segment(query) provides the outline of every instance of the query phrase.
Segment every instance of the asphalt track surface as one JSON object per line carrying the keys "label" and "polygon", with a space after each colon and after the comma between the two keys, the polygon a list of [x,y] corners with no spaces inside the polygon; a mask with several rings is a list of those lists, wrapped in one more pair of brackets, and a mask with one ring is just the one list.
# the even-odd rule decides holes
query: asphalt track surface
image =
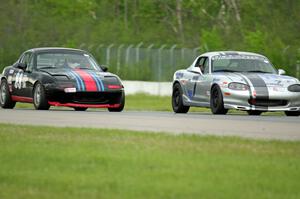
{"label": "asphalt track surface", "polygon": [[169,112],[148,112],[126,111],[119,113],[113,113],[106,111],[96,111],[92,110],[83,112],[79,112],[69,109],[59,110],[55,109],[47,111],[40,111],[29,109],[17,109],[9,110],[0,108],[0,123],[25,124],[70,127],[108,128],[109,129],[122,129],[139,131],[158,132],[164,132],[174,134],[181,134],[179,133],[206,135],[229,136],[237,136],[249,138],[262,139],[289,140],[300,140],[300,117],[272,116],[259,116],[237,115],[213,115],[209,113],[199,113],[177,114]]}

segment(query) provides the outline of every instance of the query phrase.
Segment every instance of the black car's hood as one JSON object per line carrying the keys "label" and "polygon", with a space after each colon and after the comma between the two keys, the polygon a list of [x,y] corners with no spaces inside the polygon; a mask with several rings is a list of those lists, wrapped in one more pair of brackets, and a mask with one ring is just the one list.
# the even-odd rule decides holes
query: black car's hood
{"label": "black car's hood", "polygon": [[114,85],[121,85],[119,78],[115,75],[111,73],[98,71],[94,70],[84,69],[58,69],[52,68],[50,69],[42,69],[43,72],[47,73],[52,76],[58,81],[71,81],[75,84],[78,91],[103,91],[109,89],[109,86]]}
{"label": "black car's hood", "polygon": [[96,75],[100,77],[111,76],[117,76],[113,74],[112,73],[99,71],[86,69],[66,69],[52,68],[48,68],[46,69],[40,69],[40,70],[49,74],[53,76],[63,76],[63,75],[68,77],[71,78],[73,73],[75,72],[76,73],[82,71],[87,72],[87,73]]}

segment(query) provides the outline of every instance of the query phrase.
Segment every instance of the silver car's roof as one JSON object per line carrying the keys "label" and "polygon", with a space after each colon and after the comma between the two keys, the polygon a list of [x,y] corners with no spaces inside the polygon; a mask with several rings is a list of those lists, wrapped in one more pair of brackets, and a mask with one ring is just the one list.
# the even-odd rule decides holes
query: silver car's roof
{"label": "silver car's roof", "polygon": [[205,56],[210,57],[218,55],[230,55],[234,54],[241,55],[248,55],[257,56],[261,56],[266,58],[265,56],[257,53],[248,52],[240,51],[212,51],[214,52],[209,52],[199,55],[201,56]]}

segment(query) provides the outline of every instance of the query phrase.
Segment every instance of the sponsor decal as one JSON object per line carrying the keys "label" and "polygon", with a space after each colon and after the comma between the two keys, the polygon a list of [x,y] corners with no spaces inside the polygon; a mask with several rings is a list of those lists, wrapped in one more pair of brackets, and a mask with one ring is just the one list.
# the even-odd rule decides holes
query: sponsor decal
{"label": "sponsor decal", "polygon": [[23,78],[24,74],[23,71],[19,71],[16,75],[15,80],[14,87],[17,89],[25,88],[26,87],[25,82]]}
{"label": "sponsor decal", "polygon": [[177,80],[178,79],[179,79],[183,77],[183,73],[179,72],[175,74]]}
{"label": "sponsor decal", "polygon": [[13,74],[14,72],[13,68],[12,70],[11,68],[9,71],[9,74]]}
{"label": "sponsor decal", "polygon": [[[269,61],[265,58],[260,56],[250,55],[243,55],[233,54],[229,54],[227,55],[216,55],[212,57],[212,60],[225,59],[254,59],[256,60]],[[267,61],[266,63],[268,63]]]}
{"label": "sponsor decal", "polygon": [[8,84],[11,84],[12,82],[12,77],[13,76],[9,75],[7,80]]}
{"label": "sponsor decal", "polygon": [[191,99],[193,96],[193,91],[192,90],[188,90],[188,97]]}
{"label": "sponsor decal", "polygon": [[195,81],[199,79],[199,76],[193,76],[192,80],[194,80]]}

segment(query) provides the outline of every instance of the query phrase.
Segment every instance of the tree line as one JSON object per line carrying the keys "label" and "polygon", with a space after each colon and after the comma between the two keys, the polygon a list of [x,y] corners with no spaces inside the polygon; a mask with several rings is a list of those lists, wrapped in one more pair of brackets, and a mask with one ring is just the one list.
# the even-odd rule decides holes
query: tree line
{"label": "tree line", "polygon": [[300,1],[296,0],[191,0],[42,0],[11,0],[7,1],[1,0],[0,9],[0,60],[1,68],[12,63],[23,50],[34,47],[47,46],[79,47],[82,43],[91,44],[129,44],[142,42],[146,44],[154,43],[158,45],[167,44],[171,45],[176,44],[181,47],[191,48],[201,46],[201,51],[224,50],[240,50],[261,53],[269,57],[276,66],[283,68],[292,76],[295,72],[296,61],[300,59]]}

